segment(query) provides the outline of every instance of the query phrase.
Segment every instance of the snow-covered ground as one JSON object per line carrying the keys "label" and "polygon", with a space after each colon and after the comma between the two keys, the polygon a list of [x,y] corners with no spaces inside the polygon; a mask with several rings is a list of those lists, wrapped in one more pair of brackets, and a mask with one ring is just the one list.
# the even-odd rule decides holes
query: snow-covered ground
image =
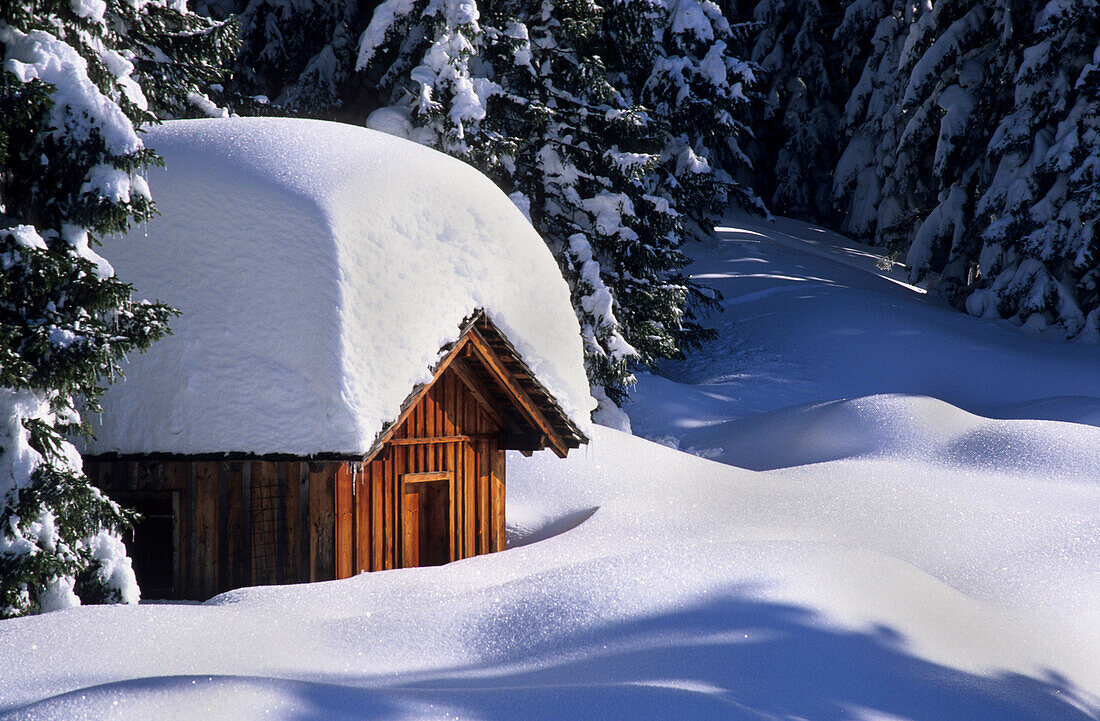
{"label": "snow-covered ground", "polygon": [[877,267],[873,251],[800,223],[735,219],[715,243],[694,248],[693,274],[724,292],[726,312],[710,318],[722,337],[689,360],[640,377],[636,400],[628,408],[635,432],[659,443],[602,428],[565,462],[545,454],[509,458],[510,550],[441,567],[376,573],[331,583],[236,590],[203,604],[88,607],[0,623],[0,712],[27,719],[125,718],[422,719],[781,719],[887,721],[1100,719],[1100,349],[1033,337],[1004,324],[960,315]]}

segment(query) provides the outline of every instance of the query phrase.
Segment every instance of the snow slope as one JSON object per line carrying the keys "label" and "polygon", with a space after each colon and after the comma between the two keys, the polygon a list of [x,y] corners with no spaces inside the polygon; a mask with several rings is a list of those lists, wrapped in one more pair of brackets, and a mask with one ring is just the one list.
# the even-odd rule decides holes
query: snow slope
{"label": "snow slope", "polygon": [[[766,225],[740,220],[713,245],[698,248],[694,272],[723,284],[728,312],[713,319],[723,338],[690,360],[643,378],[630,411],[635,430],[728,462],[719,463],[608,429],[596,428],[591,444],[563,461],[544,454],[509,458],[509,550],[440,567],[377,573],[324,584],[242,589],[201,604],[89,607],[0,623],[0,711],[18,719],[118,718],[435,719],[712,719],[1096,721],[1100,710],[1100,427],[1045,418],[1067,414],[1084,421],[1100,399],[1097,347],[1056,344],[944,309],[876,268],[870,251],[796,224]],[[1040,370],[1061,374],[1062,383],[1020,380]]]}
{"label": "snow slope", "polygon": [[[878,271],[874,250],[815,227],[782,218],[774,224],[743,218],[721,232],[718,243],[696,250],[700,260],[688,269],[694,277],[723,292],[725,312],[710,319],[722,336],[716,343],[682,363],[665,366],[662,377],[643,378],[630,411],[635,431],[652,438],[666,425],[684,428],[802,404],[895,393],[931,396],[971,412],[999,418],[1021,418],[1100,423],[1100,352],[1095,345],[1069,344],[1033,337],[1004,321],[971,319],[901,281],[901,271]],[[670,405],[684,411],[667,419]]]}
{"label": "snow slope", "polygon": [[481,307],[503,331],[568,415],[585,426],[593,404],[584,375],[579,327],[569,300],[569,291],[549,250],[521,212],[490,180],[463,162],[407,141],[347,124],[287,118],[235,118],[167,122],[149,130],[145,142],[164,157],[167,167],[148,172],[159,215],[126,237],[108,240],[102,252],[143,297],[160,299],[182,310],[170,337],[128,360],[124,378],[104,395],[102,421],[88,452],[255,453],[366,453],[384,424],[396,419],[402,402],[417,383],[427,381],[442,346],[456,340],[461,322]]}

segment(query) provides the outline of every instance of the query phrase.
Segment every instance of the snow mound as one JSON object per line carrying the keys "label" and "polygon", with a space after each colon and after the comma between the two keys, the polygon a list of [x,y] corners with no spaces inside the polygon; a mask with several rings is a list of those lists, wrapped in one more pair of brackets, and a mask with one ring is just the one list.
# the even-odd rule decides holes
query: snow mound
{"label": "snow mound", "polygon": [[1098,549],[1095,486],[1051,486],[1033,478],[884,459],[843,461],[759,474],[690,456],[599,426],[588,445],[563,460],[542,455],[509,458],[509,509],[537,509],[545,518],[574,519],[599,506],[572,530],[544,541],[436,567],[370,573],[333,582],[238,589],[201,604],[94,607],[0,623],[0,644],[12,657],[0,675],[0,713],[11,710],[16,718],[301,718],[515,719],[562,719],[865,718],[930,720],[1089,721],[1100,707],[1087,696],[1100,687],[1095,607]]}
{"label": "snow mound", "polygon": [[1100,427],[1041,420],[990,420],[967,412],[932,397],[886,394],[855,399],[809,404],[703,427],[680,435],[696,446],[722,448],[716,459],[753,470],[767,470],[858,457],[884,457],[925,459],[951,466],[998,469],[1005,472],[1041,472],[1052,480],[1100,483]]}
{"label": "snow mound", "polygon": [[401,402],[417,383],[428,380],[441,347],[457,338],[460,323],[476,309],[484,309],[567,413],[583,429],[593,405],[584,371],[579,328],[569,301],[568,288],[544,242],[506,195],[476,170],[443,154],[381,133],[342,124],[297,119],[237,118],[170,122],[149,131],[145,143],[163,156],[168,168],[150,171],[149,181],[161,215],[125,237],[108,239],[103,253],[141,297],[162,300],[182,310],[171,336],[125,364],[125,379],[106,392],[102,419],[86,452],[236,453],[365,453],[384,423],[395,420]]}

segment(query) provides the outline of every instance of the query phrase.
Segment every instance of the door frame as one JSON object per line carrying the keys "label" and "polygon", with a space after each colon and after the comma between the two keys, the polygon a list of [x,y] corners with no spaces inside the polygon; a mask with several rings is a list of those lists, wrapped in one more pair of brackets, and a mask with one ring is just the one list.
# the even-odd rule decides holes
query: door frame
{"label": "door frame", "polygon": [[[419,484],[445,481],[447,485],[447,525],[448,563],[457,560],[457,552],[454,533],[456,522],[456,513],[455,476],[453,471],[421,472],[407,473],[400,475],[401,503],[401,515],[400,549],[401,567],[419,567],[419,526],[413,530],[405,525],[407,497],[415,495],[419,500],[419,489],[409,487]],[[415,535],[418,552],[418,561],[415,565],[406,563],[411,533]]]}

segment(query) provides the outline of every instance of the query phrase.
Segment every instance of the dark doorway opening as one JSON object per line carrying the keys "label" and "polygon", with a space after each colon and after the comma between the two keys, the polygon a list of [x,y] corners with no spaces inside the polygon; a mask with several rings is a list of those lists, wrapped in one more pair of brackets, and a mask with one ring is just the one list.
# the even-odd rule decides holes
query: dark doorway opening
{"label": "dark doorway opening", "polygon": [[127,547],[143,599],[167,599],[176,597],[178,545],[176,515],[178,501],[176,492],[144,493],[123,496],[118,499],[121,505],[132,508],[141,514],[141,518],[135,523],[131,538],[127,538]]}
{"label": "dark doorway opening", "polygon": [[452,560],[451,547],[452,526],[451,521],[451,487],[454,477],[448,472],[409,474],[405,476],[402,510],[403,538],[403,567],[442,565]]}

